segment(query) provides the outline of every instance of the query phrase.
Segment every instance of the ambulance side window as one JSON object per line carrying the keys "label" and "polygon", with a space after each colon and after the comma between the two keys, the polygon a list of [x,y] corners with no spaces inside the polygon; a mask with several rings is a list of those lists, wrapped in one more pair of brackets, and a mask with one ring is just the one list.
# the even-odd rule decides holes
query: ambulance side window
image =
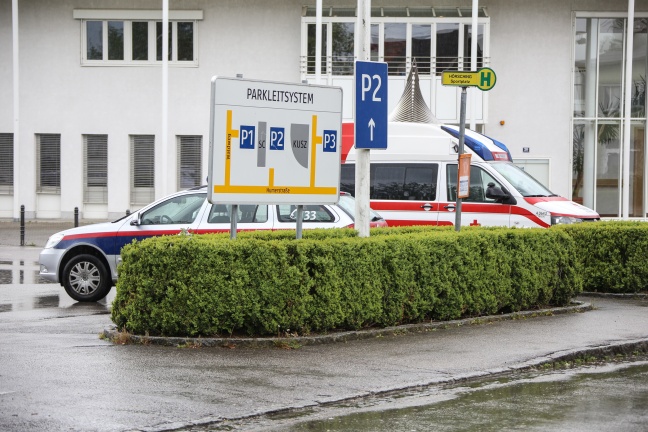
{"label": "ambulance side window", "polygon": [[[436,200],[437,192],[438,164],[434,163],[418,164],[398,163],[388,164],[371,164],[371,173],[370,198],[386,200],[412,200],[431,201]],[[344,164],[341,168],[341,191],[355,195],[355,164]]]}
{"label": "ambulance side window", "polygon": [[371,175],[370,198],[382,200],[399,200],[404,199],[405,166],[393,164],[382,164],[372,167]]}
{"label": "ambulance side window", "polygon": [[431,201],[436,200],[436,193],[438,169],[438,164],[427,164],[429,165],[413,166],[407,167],[405,177],[405,182],[403,190],[405,199],[412,200]]}
{"label": "ambulance side window", "polygon": [[340,191],[348,193],[355,197],[355,164],[343,164],[341,167],[341,176]]}
{"label": "ambulance side window", "polygon": [[[495,203],[495,199],[486,198],[486,191],[488,184],[492,182],[497,186],[501,187],[501,184],[496,180],[487,172],[476,166],[471,166],[470,179],[470,193],[469,197],[462,200],[465,202],[472,202]],[[456,164],[449,164],[447,167],[447,195],[449,201],[456,201],[457,166]]]}

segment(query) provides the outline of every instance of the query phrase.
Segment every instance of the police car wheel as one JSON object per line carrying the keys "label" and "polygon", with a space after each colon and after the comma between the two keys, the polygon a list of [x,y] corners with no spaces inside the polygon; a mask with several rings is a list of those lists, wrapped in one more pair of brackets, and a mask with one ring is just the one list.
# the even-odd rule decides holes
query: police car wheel
{"label": "police car wheel", "polygon": [[86,254],[82,254],[71,259],[65,266],[63,276],[64,287],[67,293],[75,300],[82,302],[93,302],[103,299],[109,292],[112,286],[107,269],[100,259],[92,255]]}

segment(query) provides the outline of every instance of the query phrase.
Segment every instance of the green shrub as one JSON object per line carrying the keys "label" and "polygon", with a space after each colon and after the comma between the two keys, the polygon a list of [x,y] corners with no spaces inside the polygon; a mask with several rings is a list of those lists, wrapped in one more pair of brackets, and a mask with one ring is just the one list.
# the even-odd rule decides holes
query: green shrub
{"label": "green shrub", "polygon": [[613,221],[575,224],[559,227],[575,239],[576,253],[582,262],[585,289],[589,291],[617,293],[636,293],[648,290],[648,224],[644,222]]}
{"label": "green shrub", "polygon": [[240,333],[257,336],[297,332],[302,334],[466,317],[515,311],[552,305],[565,305],[583,289],[581,264],[574,252],[575,240],[563,230],[528,230],[493,228],[467,228],[458,233],[452,229],[421,227],[373,229],[369,238],[358,238],[355,230],[306,230],[300,240],[295,240],[295,232],[241,232],[234,241],[227,235],[203,235],[156,237],[124,247],[112,318],[120,329],[137,334],[176,336],[210,336]]}

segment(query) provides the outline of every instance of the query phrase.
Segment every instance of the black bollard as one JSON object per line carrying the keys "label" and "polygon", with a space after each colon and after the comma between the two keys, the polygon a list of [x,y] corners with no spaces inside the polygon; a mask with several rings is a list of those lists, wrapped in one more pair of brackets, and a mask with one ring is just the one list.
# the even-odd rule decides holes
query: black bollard
{"label": "black bollard", "polygon": [[130,215],[131,214],[129,209],[127,209],[126,212],[126,216]]}
{"label": "black bollard", "polygon": [[20,213],[20,245],[23,246],[25,245],[25,206],[21,204]]}
{"label": "black bollard", "polygon": [[75,207],[74,210],[74,227],[78,227],[79,225],[79,212],[78,207]]}

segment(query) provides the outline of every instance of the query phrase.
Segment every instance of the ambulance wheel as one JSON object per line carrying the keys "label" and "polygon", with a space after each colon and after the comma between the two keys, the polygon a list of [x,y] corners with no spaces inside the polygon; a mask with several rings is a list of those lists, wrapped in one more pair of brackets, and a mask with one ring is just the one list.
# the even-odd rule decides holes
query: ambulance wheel
{"label": "ambulance wheel", "polygon": [[105,265],[99,258],[89,254],[82,254],[73,258],[65,265],[63,273],[63,286],[70,297],[80,302],[94,302],[102,299],[106,297],[112,287],[112,282],[109,277],[109,274]]}

